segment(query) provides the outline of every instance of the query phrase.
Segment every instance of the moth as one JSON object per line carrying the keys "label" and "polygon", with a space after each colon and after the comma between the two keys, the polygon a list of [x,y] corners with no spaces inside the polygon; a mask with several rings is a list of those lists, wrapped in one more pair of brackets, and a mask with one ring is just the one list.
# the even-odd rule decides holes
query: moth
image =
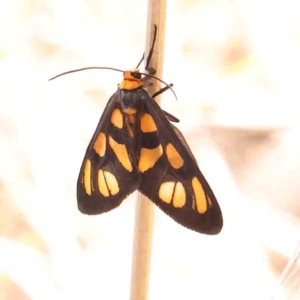
{"label": "moth", "polygon": [[[91,215],[105,213],[119,206],[126,197],[137,190],[146,196],[163,211],[177,222],[185,227],[204,234],[216,234],[221,231],[223,224],[222,214],[214,193],[199,169],[196,161],[183,135],[171,122],[177,122],[176,118],[161,109],[154,99],[145,89],[142,75],[158,78],[152,75],[141,73],[137,68],[123,73],[123,80],[119,83],[117,91],[111,96],[101,117],[94,134],[87,148],[80,171],[77,184],[77,192],[78,208],[82,213]],[[69,73],[84,70],[78,69],[61,74],[56,77]],[[85,69],[105,67],[90,67]],[[171,87],[168,84],[165,90]]]}

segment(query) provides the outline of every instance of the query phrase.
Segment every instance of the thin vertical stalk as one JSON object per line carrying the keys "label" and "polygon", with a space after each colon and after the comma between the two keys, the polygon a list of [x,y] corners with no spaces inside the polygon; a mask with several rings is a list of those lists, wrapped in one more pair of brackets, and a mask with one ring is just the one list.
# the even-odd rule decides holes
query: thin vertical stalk
{"label": "thin vertical stalk", "polygon": [[[148,300],[148,290],[150,274],[151,257],[154,211],[154,206],[151,201],[144,196],[140,194],[139,195],[136,206],[136,213],[134,237],[132,266],[131,289],[131,300]],[[161,77],[162,73],[165,28],[166,8],[166,0],[148,0],[147,34],[145,58],[147,58],[152,42],[155,25],[157,26],[157,34],[154,52],[149,67],[155,69],[157,77]],[[153,85],[149,86],[147,89],[150,95],[159,90],[160,86],[159,82],[153,80]]]}

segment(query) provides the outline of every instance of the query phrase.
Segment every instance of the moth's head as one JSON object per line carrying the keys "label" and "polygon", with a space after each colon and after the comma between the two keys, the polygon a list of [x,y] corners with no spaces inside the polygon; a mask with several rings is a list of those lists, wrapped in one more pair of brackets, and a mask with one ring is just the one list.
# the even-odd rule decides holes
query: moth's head
{"label": "moth's head", "polygon": [[133,70],[125,71],[123,74],[124,81],[125,80],[138,81],[142,80],[141,79],[142,74],[140,72],[139,74],[139,69],[131,69]]}
{"label": "moth's head", "polygon": [[122,89],[129,90],[133,90],[143,86],[143,84],[141,78],[142,75],[143,74],[139,73],[139,69],[131,69],[133,70],[125,71],[123,74],[123,79],[121,83],[119,84],[119,88]]}

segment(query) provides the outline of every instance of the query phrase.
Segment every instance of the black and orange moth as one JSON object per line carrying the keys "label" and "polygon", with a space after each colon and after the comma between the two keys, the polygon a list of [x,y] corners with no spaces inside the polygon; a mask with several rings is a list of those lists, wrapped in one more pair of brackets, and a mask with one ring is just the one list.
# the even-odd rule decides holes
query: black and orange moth
{"label": "black and orange moth", "polygon": [[[162,110],[152,97],[144,88],[142,75],[156,77],[152,75],[141,73],[138,68],[125,72],[117,90],[110,98],[97,126],[96,130],[87,148],[80,171],[77,184],[77,192],[78,208],[82,213],[92,215],[107,212],[119,206],[126,197],[137,190],[146,196],[163,211],[181,225],[198,232],[208,234],[216,234],[221,231],[223,224],[222,214],[214,193],[199,169],[196,161],[183,135],[170,121],[177,121],[179,120]],[[58,75],[52,79],[67,73],[80,71],[86,69],[109,69],[102,67],[91,67],[71,71]]]}

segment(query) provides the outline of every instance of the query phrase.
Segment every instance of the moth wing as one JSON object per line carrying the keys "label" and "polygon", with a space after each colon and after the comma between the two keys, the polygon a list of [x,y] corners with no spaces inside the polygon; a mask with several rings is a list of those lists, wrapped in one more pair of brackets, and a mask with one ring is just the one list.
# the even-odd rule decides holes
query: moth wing
{"label": "moth wing", "polygon": [[131,140],[126,126],[124,116],[120,104],[120,95],[118,90],[110,99],[101,117],[94,134],[87,148],[80,171],[77,183],[77,195],[78,207],[81,212],[87,214],[100,214],[106,212],[119,206],[122,201],[138,187],[140,178],[136,166]]}
{"label": "moth wing", "polygon": [[[195,231],[207,234],[216,234],[221,231],[223,224],[222,214],[219,205],[213,192],[197,165],[196,161],[181,132],[167,120],[163,112],[155,101],[150,96],[147,101],[146,118],[141,117],[141,128],[144,124],[145,133],[141,129],[142,141],[152,140],[152,144],[157,146],[155,152],[147,148],[147,143],[142,144],[141,155],[138,165],[139,170],[141,174],[141,182],[139,190],[157,205],[163,211],[180,224]],[[152,161],[152,164],[142,164],[147,161]],[[147,125],[150,129],[147,133]],[[151,121],[156,126],[151,125]]]}

